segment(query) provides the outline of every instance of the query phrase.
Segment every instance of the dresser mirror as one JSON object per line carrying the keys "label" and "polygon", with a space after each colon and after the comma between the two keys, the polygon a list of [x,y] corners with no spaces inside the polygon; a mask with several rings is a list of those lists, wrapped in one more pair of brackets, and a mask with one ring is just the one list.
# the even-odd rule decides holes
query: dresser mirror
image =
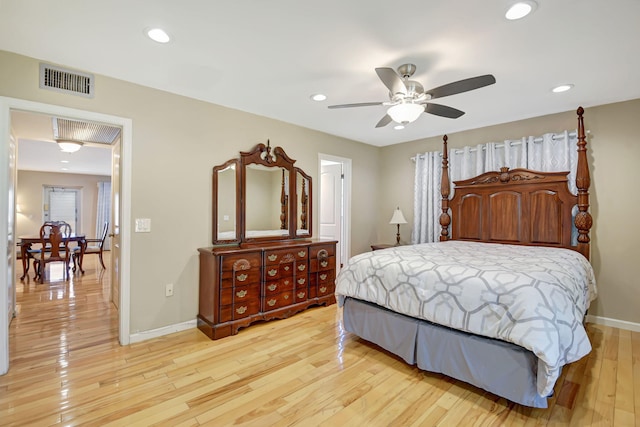
{"label": "dresser mirror", "polygon": [[213,244],[226,244],[312,237],[311,218],[312,206],[311,177],[299,168],[294,167],[294,161],[279,147],[272,148],[269,143],[259,144],[248,152],[240,152],[240,159],[233,159],[213,168]]}
{"label": "dresser mirror", "polygon": [[275,166],[271,167],[253,163],[245,165],[245,215],[246,223],[245,238],[276,238],[289,237],[289,208],[288,204],[289,194],[289,171],[285,168]]}
{"label": "dresser mirror", "polygon": [[240,202],[239,195],[240,179],[238,159],[232,159],[223,164],[213,168],[213,210],[214,214],[213,223],[213,244],[235,243],[240,241],[239,216],[239,208]]}
{"label": "dresser mirror", "polygon": [[311,177],[299,168],[295,168],[296,174],[296,189],[297,211],[297,218],[296,237],[307,237],[311,235],[311,212],[310,207],[311,181]]}

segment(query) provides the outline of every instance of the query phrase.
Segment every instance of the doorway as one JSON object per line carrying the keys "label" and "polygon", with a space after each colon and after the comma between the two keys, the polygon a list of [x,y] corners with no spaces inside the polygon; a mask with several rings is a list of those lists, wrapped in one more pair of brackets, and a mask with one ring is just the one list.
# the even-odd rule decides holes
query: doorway
{"label": "doorway", "polygon": [[[0,136],[3,146],[0,156],[0,218],[10,217],[9,209],[12,209],[15,216],[15,207],[10,199],[14,198],[15,182],[10,179],[11,159],[16,154],[11,152],[11,111],[29,112],[64,117],[74,120],[81,120],[122,127],[122,134],[118,146],[119,152],[113,158],[119,158],[118,201],[120,217],[118,232],[118,236],[114,236],[120,243],[119,253],[118,274],[112,276],[112,280],[119,280],[120,285],[118,319],[118,337],[121,345],[129,344],[130,340],[130,231],[128,226],[131,222],[131,195],[130,187],[132,140],[132,120],[125,118],[12,98],[0,97]],[[15,282],[1,284],[0,299],[0,375],[6,373],[9,367],[9,348],[8,337],[9,321],[9,292],[15,292]],[[8,275],[9,265],[14,265],[16,252],[13,246],[9,248],[7,243],[14,231],[0,226],[0,244],[5,245],[3,249],[8,255],[7,263],[0,263],[0,275],[8,280],[16,281],[15,274],[11,280]]]}
{"label": "doorway", "polygon": [[351,184],[351,159],[319,153],[319,160],[319,228],[319,238],[338,240],[336,258],[336,275],[350,256],[350,228],[351,222],[350,218],[351,208],[350,202]]}

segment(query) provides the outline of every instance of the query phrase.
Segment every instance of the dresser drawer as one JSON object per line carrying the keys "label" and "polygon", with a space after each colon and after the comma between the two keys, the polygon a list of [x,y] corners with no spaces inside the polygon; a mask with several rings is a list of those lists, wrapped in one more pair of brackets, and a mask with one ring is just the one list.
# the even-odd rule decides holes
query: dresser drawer
{"label": "dresser drawer", "polygon": [[331,256],[335,256],[335,244],[328,244],[324,245],[315,245],[310,248],[310,259],[325,258]]}
{"label": "dresser drawer", "polygon": [[278,279],[278,278],[291,277],[295,274],[296,276],[301,275],[306,275],[308,270],[308,262],[304,261],[305,262],[294,262],[288,263],[276,264],[265,266],[265,280]]}
{"label": "dresser drawer", "polygon": [[261,272],[260,268],[255,268],[250,270],[230,271],[223,271],[221,279],[221,287],[224,288],[228,287],[248,285],[261,282],[260,281]]}
{"label": "dresser drawer", "polygon": [[260,309],[260,299],[243,302],[239,302],[235,304],[220,307],[220,322],[225,322],[239,319],[248,317],[255,314],[259,313]]}
{"label": "dresser drawer", "polygon": [[335,291],[335,284],[333,283],[329,283],[325,284],[319,284],[316,288],[317,293],[317,297],[321,297],[333,294]]}
{"label": "dresser drawer", "polygon": [[316,272],[326,270],[335,270],[335,256],[330,256],[326,258],[311,259],[310,264],[310,272]]}
{"label": "dresser drawer", "polygon": [[254,284],[252,285],[231,287],[222,289],[220,295],[220,304],[223,306],[234,304],[241,304],[247,301],[256,300],[260,299],[260,284]]}
{"label": "dresser drawer", "polygon": [[322,271],[314,273],[310,275],[310,281],[311,285],[320,285],[333,284],[335,280],[335,270],[330,270],[326,271]]}
{"label": "dresser drawer", "polygon": [[294,292],[294,302],[298,302],[305,301],[307,300],[309,296],[307,287],[297,287]]}
{"label": "dresser drawer", "polygon": [[294,282],[292,278],[269,281],[265,283],[264,296],[270,296],[275,295],[287,291],[291,291],[294,286]]}
{"label": "dresser drawer", "polygon": [[263,299],[263,311],[269,311],[273,310],[293,304],[295,302],[293,292],[289,291],[278,294],[266,296]]}
{"label": "dresser drawer", "polygon": [[265,251],[265,265],[269,265],[283,263],[289,263],[294,261],[299,262],[301,261],[306,262],[309,256],[309,251],[307,247],[301,247],[297,248],[291,248],[287,249],[271,250]]}
{"label": "dresser drawer", "polygon": [[259,269],[261,265],[261,253],[259,252],[250,252],[246,253],[225,255],[221,256],[221,271],[236,271],[253,269],[257,268]]}

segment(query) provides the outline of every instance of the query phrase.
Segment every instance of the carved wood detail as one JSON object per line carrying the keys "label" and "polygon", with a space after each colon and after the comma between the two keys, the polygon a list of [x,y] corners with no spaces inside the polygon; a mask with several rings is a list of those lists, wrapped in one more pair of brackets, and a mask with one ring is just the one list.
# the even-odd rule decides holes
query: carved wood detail
{"label": "carved wood detail", "polygon": [[[502,167],[500,171],[491,171],[469,179],[454,182],[455,192],[453,198],[449,199],[450,192],[448,160],[447,136],[443,136],[443,153],[441,186],[442,210],[440,217],[441,232],[440,241],[456,239],[564,247],[576,250],[589,259],[589,233],[593,220],[588,210],[590,179],[586,151],[586,139],[583,120],[584,109],[580,107],[577,111],[578,117],[578,160],[576,180],[578,191],[577,197],[569,192],[567,182],[569,172],[543,172]],[[574,220],[579,233],[577,246],[571,246],[571,210],[577,204],[579,210]]]}

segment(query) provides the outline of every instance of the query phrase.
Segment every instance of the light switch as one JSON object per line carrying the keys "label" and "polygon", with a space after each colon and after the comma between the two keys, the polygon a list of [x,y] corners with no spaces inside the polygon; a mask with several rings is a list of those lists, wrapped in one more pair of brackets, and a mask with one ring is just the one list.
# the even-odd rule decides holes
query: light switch
{"label": "light switch", "polygon": [[151,230],[151,220],[148,218],[136,218],[135,221],[135,232],[150,232]]}

